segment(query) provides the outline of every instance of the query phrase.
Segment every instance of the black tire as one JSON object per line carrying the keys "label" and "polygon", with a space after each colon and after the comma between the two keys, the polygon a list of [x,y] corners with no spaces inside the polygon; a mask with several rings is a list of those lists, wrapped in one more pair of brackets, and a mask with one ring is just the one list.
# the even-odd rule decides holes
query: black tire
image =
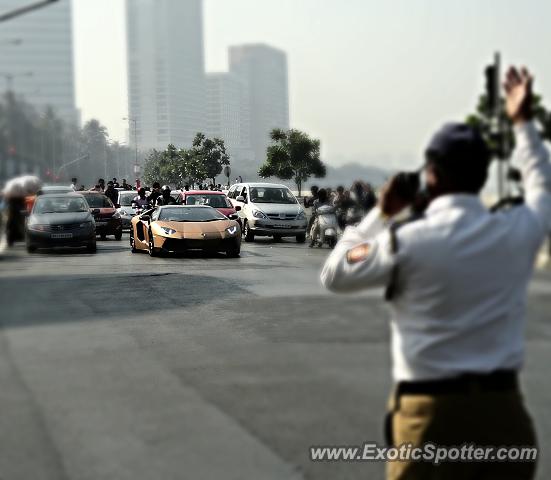
{"label": "black tire", "polygon": [[121,241],[122,239],[123,233],[122,231],[115,233],[115,237],[116,241]]}
{"label": "black tire", "polygon": [[153,236],[151,231],[150,230],[148,237],[149,237],[148,246],[148,252],[151,258],[152,257],[156,257],[158,256],[158,252],[156,250],[154,246],[154,241]]}
{"label": "black tire", "polygon": [[37,247],[33,245],[27,245],[27,252],[30,254],[32,254],[36,252],[37,251]]}
{"label": "black tire", "polygon": [[102,233],[100,236],[101,240],[104,241],[106,240],[107,236],[106,234]]}
{"label": "black tire", "polygon": [[131,231],[130,237],[130,241],[131,253],[137,253],[138,251],[136,247],[134,236],[132,232]]}
{"label": "black tire", "polygon": [[280,235],[274,235],[273,238],[274,242],[277,242],[278,243],[282,241],[282,236]]}
{"label": "black tire", "polygon": [[337,243],[337,239],[333,237],[329,239],[327,243],[331,249],[334,249]]}
{"label": "black tire", "polygon": [[96,253],[97,251],[97,246],[95,241],[91,243],[86,247],[87,252],[90,253]]}
{"label": "black tire", "polygon": [[305,243],[306,239],[306,234],[300,234],[296,236],[296,239],[297,243]]}
{"label": "black tire", "polygon": [[236,243],[236,244],[230,247],[226,250],[226,254],[228,258],[238,258],[240,255],[240,249],[241,251],[240,245]]}
{"label": "black tire", "polygon": [[253,231],[249,228],[248,223],[246,220],[244,223],[243,230],[243,234],[246,242],[254,242],[254,240],[255,236]]}

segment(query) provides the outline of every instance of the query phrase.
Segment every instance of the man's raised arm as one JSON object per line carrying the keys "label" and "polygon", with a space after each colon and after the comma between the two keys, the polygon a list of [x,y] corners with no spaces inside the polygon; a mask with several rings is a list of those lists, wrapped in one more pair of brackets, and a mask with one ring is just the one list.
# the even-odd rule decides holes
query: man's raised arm
{"label": "man's raised arm", "polygon": [[516,143],[515,159],[519,162],[522,170],[526,201],[526,205],[531,209],[541,224],[545,233],[551,232],[551,165],[549,161],[549,154],[543,143],[539,134],[532,122],[533,115],[532,108],[532,91],[533,79],[526,69],[518,70],[512,67],[507,73],[505,88],[507,96],[506,101],[507,113],[514,124]]}

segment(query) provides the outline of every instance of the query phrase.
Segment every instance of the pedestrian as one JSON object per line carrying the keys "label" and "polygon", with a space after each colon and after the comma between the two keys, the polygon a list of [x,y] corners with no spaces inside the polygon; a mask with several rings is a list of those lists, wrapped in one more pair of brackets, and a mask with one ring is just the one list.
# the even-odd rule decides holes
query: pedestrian
{"label": "pedestrian", "polygon": [[[393,310],[391,322],[394,392],[391,396],[387,421],[387,438],[391,446],[410,444],[417,447],[432,443],[436,445],[536,446],[535,431],[523,401],[518,379],[524,356],[524,328],[527,284],[531,276],[535,257],[551,227],[551,167],[548,154],[532,121],[532,79],[527,71],[511,68],[506,78],[506,111],[514,125],[517,149],[516,156],[523,166],[526,204],[491,214],[480,201],[479,194],[487,179],[491,155],[479,132],[464,124],[448,124],[434,136],[426,152],[425,176],[429,206],[422,217],[403,223],[392,223],[391,219],[404,210],[416,198],[404,188],[404,176],[393,178],[383,190],[379,203],[357,228],[348,228],[323,268],[321,279],[327,288],[336,292],[350,292],[372,287],[387,287],[387,297]],[[387,479],[473,480],[481,478],[526,480],[535,478],[535,461],[515,462],[444,462],[436,466],[431,463],[406,459],[387,463]]]}
{"label": "pedestrian", "polygon": [[120,186],[117,180],[118,179],[114,177],[112,181],[114,189],[115,188],[120,188]]}
{"label": "pedestrian", "polygon": [[123,190],[128,191],[133,190],[132,186],[129,184],[128,184],[126,179],[123,179],[122,182],[122,186]]}
{"label": "pedestrian", "polygon": [[106,187],[105,186],[105,180],[102,178],[101,177],[98,181],[99,188],[101,189],[101,192],[104,192]]}
{"label": "pedestrian", "polygon": [[74,176],[71,180],[71,188],[76,191],[78,190],[77,182],[77,178],[75,177]]}

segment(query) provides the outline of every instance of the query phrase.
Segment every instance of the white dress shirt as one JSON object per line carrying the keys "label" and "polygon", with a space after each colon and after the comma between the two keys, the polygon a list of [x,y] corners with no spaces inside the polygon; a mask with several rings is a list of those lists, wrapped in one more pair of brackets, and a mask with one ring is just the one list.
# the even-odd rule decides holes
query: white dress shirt
{"label": "white dress shirt", "polygon": [[[433,200],[422,219],[405,225],[397,230],[398,252],[392,254],[390,233],[378,209],[374,209],[357,228],[348,228],[325,264],[321,276],[322,283],[330,290],[337,292],[349,292],[388,285],[393,269],[397,265],[398,277],[397,294],[391,303],[392,313],[391,321],[393,374],[395,381],[425,380],[454,377],[463,373],[483,373],[501,369],[520,369],[523,362],[526,295],[536,256],[551,228],[551,165],[539,135],[532,124],[525,124],[515,128],[517,143],[515,155],[522,167],[526,201],[524,205],[494,214],[488,212],[476,195],[446,195]],[[365,260],[352,264],[347,261],[347,254],[352,248],[369,243],[369,253]]]}

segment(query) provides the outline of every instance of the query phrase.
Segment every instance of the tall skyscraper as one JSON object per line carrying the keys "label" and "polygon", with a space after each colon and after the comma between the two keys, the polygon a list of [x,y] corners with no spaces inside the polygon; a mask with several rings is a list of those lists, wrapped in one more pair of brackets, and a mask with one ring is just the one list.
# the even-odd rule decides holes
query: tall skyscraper
{"label": "tall skyscraper", "polygon": [[229,53],[230,73],[241,80],[246,92],[244,99],[243,113],[240,120],[243,134],[249,137],[251,147],[254,153],[254,159],[257,164],[263,163],[266,157],[266,149],[270,142],[269,135],[271,130],[275,128],[289,129],[289,107],[287,58],[285,52],[263,44],[253,44],[231,47]]}
{"label": "tall skyscraper", "polygon": [[[75,101],[73,52],[72,11],[71,0],[61,0],[42,9],[31,12],[3,23],[0,29],[0,81],[5,82],[0,87],[2,91],[10,90],[40,110],[48,106],[52,107],[59,117],[71,123],[78,123],[78,118]],[[0,13],[4,13],[23,6],[21,0],[0,0]]]}
{"label": "tall skyscraper", "polygon": [[202,0],[126,0],[127,20],[128,80],[129,97],[130,141],[134,142],[134,120],[137,132],[137,141],[141,149],[153,148],[164,149],[170,143],[180,147],[189,146],[197,132],[205,130],[205,82],[202,7]]}

